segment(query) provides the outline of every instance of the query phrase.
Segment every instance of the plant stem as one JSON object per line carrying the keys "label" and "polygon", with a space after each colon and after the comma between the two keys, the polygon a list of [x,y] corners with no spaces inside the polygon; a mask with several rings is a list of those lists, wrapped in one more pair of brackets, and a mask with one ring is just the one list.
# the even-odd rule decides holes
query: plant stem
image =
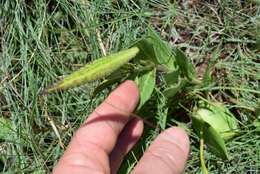
{"label": "plant stem", "polygon": [[207,168],[205,164],[204,155],[204,143],[203,132],[203,128],[200,132],[200,159],[202,171],[203,174],[208,174],[208,172]]}

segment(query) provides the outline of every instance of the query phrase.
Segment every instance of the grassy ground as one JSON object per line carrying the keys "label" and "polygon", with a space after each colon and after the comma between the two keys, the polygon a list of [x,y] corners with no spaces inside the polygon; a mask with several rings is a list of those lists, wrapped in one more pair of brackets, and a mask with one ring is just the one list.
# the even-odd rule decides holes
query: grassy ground
{"label": "grassy ground", "polygon": [[[183,49],[195,65],[199,76],[203,75],[208,64],[214,64],[211,73],[216,82],[208,89],[212,98],[225,103],[240,121],[241,134],[227,144],[231,159],[230,161],[223,161],[207,151],[205,155],[207,167],[211,173],[260,173],[260,135],[253,123],[259,116],[259,111],[260,49],[259,45],[260,37],[260,9],[256,1],[227,1],[210,1],[184,0],[177,3],[166,0],[141,0],[137,1],[127,0],[117,1],[109,0],[81,1],[67,0],[37,0],[33,1],[25,0],[14,1],[4,0],[0,2],[0,117],[11,121],[11,125],[0,123],[0,171],[12,173],[49,173],[55,163],[64,151],[62,145],[67,145],[73,132],[87,116],[103,99],[107,95],[108,90],[103,92],[98,98],[91,99],[90,95],[98,82],[90,84],[62,94],[48,96],[40,98],[38,95],[40,90],[86,63],[101,56],[104,51],[108,53],[117,51],[130,46],[135,39],[140,37],[145,33],[145,29],[149,23],[156,29],[161,36],[173,46]],[[131,169],[138,157],[158,132],[147,127],[145,135],[136,150],[129,154],[122,167],[121,173],[125,173]],[[191,133],[191,153],[186,169],[186,173],[200,173],[199,151],[197,137]],[[174,125],[175,117],[168,121],[168,126]],[[155,120],[160,123],[160,115]]]}

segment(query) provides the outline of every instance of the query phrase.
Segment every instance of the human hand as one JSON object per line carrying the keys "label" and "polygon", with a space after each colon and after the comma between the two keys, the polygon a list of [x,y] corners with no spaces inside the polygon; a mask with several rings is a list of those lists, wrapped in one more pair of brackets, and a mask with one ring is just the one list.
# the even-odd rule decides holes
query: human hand
{"label": "human hand", "polygon": [[[138,89],[133,81],[126,81],[111,93],[108,97],[87,119],[81,127],[77,130],[64,154],[54,168],[53,173],[56,174],[84,174],[88,173],[95,174],[115,174],[119,168],[122,162],[124,157],[136,143],[142,134],[143,128],[143,124],[142,120],[136,118],[129,120],[129,113],[133,112],[138,103],[139,97]],[[182,172],[185,166],[186,161],[188,157],[189,147],[189,140],[187,135],[183,129],[175,127],[166,130],[160,134],[150,146],[132,172],[132,174],[178,174]],[[120,110],[116,108],[121,108]]]}

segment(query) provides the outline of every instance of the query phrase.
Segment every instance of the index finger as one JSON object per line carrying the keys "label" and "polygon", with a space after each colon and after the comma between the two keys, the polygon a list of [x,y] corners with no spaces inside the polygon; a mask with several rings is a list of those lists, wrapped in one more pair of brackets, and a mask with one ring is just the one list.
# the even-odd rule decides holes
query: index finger
{"label": "index finger", "polygon": [[[139,97],[138,89],[133,81],[126,81],[110,94],[106,100],[92,113],[81,127],[77,131],[73,137],[66,151],[54,170],[55,173],[63,173],[67,171],[69,173],[78,172],[76,173],[84,172],[89,171],[93,172],[93,170],[99,172],[109,173],[109,155],[113,149],[116,143],[117,138],[121,131],[123,129],[129,118],[129,113],[133,112],[135,108],[138,103]],[[76,168],[72,166],[76,166],[80,169],[76,171],[70,171],[64,169],[69,166],[69,168]]]}

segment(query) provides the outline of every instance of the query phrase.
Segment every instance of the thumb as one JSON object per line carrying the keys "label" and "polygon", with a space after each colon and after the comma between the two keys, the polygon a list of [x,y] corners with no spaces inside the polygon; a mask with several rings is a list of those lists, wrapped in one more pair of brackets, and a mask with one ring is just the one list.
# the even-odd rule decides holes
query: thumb
{"label": "thumb", "polygon": [[180,128],[174,127],[169,129],[168,129],[161,133],[151,145],[146,152],[132,172],[132,174],[156,174],[160,173],[165,174],[180,174],[184,170],[186,162],[188,157],[189,149],[189,140],[187,135],[185,131]]}

